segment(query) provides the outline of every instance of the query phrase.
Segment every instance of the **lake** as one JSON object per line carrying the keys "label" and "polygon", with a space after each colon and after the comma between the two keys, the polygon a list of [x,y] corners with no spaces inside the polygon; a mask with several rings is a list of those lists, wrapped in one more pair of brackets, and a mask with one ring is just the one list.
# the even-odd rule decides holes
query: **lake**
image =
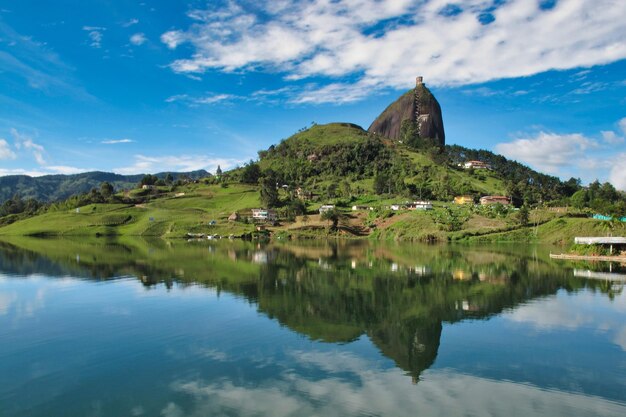
{"label": "lake", "polygon": [[548,248],[512,246],[426,246],[343,241],[264,244],[238,241],[91,241],[19,239],[0,243],[0,416],[27,416],[432,416],[626,416],[626,295],[622,287],[626,271],[621,265],[573,263],[548,259]]}

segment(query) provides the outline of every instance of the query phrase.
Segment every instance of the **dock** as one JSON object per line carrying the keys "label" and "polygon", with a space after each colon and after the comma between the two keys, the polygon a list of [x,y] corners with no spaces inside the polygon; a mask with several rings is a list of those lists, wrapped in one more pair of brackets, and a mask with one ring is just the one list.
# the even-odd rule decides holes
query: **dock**
{"label": "dock", "polygon": [[621,244],[626,245],[626,237],[575,237],[575,244],[585,244],[589,245],[596,244],[603,245],[601,244],[608,245]]}
{"label": "dock", "polygon": [[588,255],[562,254],[554,254],[550,253],[550,259],[577,260],[600,261],[616,262],[626,263],[626,256],[610,256]]}

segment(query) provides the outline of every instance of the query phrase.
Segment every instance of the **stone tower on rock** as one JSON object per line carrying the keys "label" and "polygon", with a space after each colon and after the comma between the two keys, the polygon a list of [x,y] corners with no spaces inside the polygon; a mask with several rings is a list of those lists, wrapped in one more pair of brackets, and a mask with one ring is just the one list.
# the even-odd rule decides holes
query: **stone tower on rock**
{"label": "stone tower on rock", "polygon": [[445,146],[445,134],[441,108],[437,100],[423,82],[423,78],[419,75],[416,79],[416,87],[403,95],[385,109],[370,126],[368,131],[392,139],[400,140],[401,128],[402,124],[405,120],[409,120],[414,123],[420,138],[426,139],[430,139],[440,146]]}

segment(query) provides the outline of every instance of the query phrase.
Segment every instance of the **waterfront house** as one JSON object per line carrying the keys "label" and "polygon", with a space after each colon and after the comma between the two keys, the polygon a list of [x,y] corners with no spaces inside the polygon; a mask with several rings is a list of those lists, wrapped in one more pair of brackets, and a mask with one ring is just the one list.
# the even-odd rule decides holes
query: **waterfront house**
{"label": "waterfront house", "polygon": [[272,222],[277,221],[278,217],[277,213],[275,210],[271,209],[252,209],[252,219],[255,221],[268,221]]}

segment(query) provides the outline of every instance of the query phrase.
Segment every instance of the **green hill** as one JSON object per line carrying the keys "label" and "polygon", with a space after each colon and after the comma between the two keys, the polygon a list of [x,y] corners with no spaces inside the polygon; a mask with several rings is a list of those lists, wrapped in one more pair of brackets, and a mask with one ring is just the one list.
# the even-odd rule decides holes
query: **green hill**
{"label": "green hill", "polygon": [[[471,172],[460,168],[451,162],[440,148],[417,150],[401,143],[368,132],[353,124],[334,123],[326,125],[315,125],[286,139],[264,151],[259,152],[260,159],[258,163],[261,171],[273,170],[279,182],[292,186],[305,188],[315,194],[325,194],[329,185],[347,181],[357,194],[372,193],[376,182],[389,193],[409,198],[434,199],[444,201],[452,200],[456,195],[473,194],[477,196],[507,193],[506,177],[492,171]],[[528,169],[528,172],[539,178],[541,174]],[[551,181],[558,180],[553,177],[543,176]]]}

